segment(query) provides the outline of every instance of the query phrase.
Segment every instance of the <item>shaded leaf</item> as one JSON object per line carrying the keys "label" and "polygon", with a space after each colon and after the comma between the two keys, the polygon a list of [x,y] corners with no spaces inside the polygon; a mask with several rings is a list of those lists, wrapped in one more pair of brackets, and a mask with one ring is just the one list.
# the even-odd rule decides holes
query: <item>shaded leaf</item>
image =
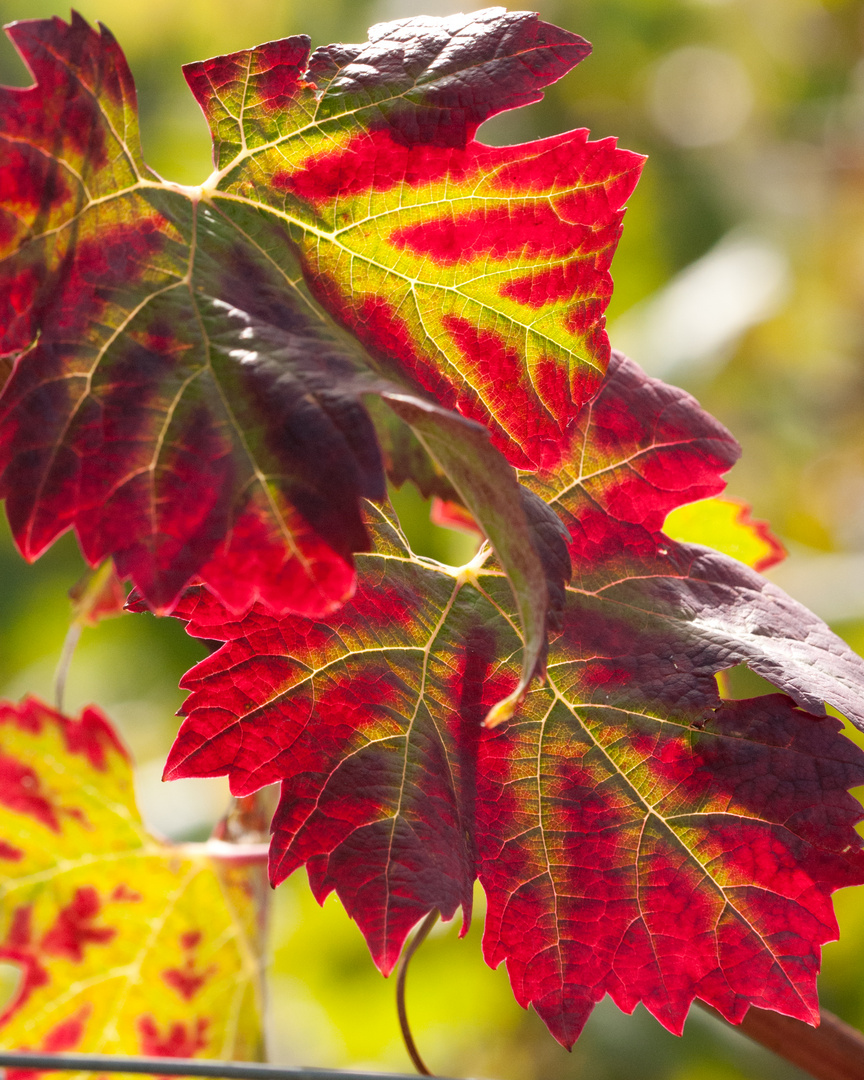
{"label": "shaded leaf", "polygon": [[478,424],[467,425],[461,417],[405,395],[387,394],[384,398],[393,410],[409,423],[425,447],[450,478],[467,507],[481,526],[504,567],[513,591],[524,642],[521,677],[515,688],[493,708],[488,720],[497,723],[510,717],[536,674],[544,677],[549,623],[556,620],[563,604],[563,589],[572,572],[565,542],[566,530],[553,511],[529,491],[519,488],[513,470],[504,459],[489,453],[489,433]]}
{"label": "shaded leaf", "polygon": [[0,962],[17,970],[17,984],[0,1014],[0,1041],[5,1048],[249,1059],[261,1056],[260,963],[254,932],[257,911],[248,894],[255,870],[229,845],[176,847],[147,835],[135,805],[130,762],[107,721],[93,707],[70,719],[30,698],[19,705],[0,702],[0,858],[4,865],[0,891]]}
{"label": "shaded leaf", "polygon": [[374,423],[388,480],[398,489],[410,480],[424,498],[437,497],[457,503],[460,497],[443,471],[431,457],[408,424],[399,417],[377,397],[366,396],[365,403]]}

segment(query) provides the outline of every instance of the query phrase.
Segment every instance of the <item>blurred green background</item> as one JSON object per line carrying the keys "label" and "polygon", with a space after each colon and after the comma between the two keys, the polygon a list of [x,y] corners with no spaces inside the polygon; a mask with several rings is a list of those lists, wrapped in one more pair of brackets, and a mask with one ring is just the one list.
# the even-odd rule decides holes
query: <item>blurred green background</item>
{"label": "blurred green background", "polygon": [[[613,270],[617,288],[609,313],[611,340],[653,373],[688,388],[739,437],[745,451],[728,488],[770,521],[791,555],[771,576],[828,621],[859,650],[864,649],[864,4],[861,0],[542,0],[542,15],[591,39],[596,52],[534,107],[493,119],[480,134],[487,142],[520,142],[581,125],[651,157],[633,200]],[[482,895],[473,927],[461,942],[454,926],[438,928],[416,958],[409,979],[409,1005],[420,1048],[436,1072],[514,1080],[589,1078],[593,1080],[766,1080],[800,1075],[695,1009],[680,1040],[666,1033],[641,1008],[628,1018],[604,1001],[571,1055],[556,1045],[536,1017],[514,1004],[503,969],[492,973],[481,961]],[[107,23],[126,50],[139,88],[145,156],[169,180],[199,183],[210,171],[207,131],[180,72],[180,64],[293,33],[310,33],[314,44],[361,39],[372,22],[419,13],[446,14],[464,7],[452,0],[78,0],[83,16]],[[272,1061],[294,1064],[409,1069],[397,1030],[392,985],[375,973],[358,932],[333,898],[320,910],[297,875],[275,893],[269,1034]],[[159,785],[160,764],[175,729],[179,678],[204,652],[173,621],[126,615],[84,633],[68,683],[67,706],[96,700],[117,722],[137,757],[140,798],[154,827],[178,837],[204,836],[226,803],[221,780]],[[4,524],[0,536],[0,694],[13,698],[32,691],[50,699],[53,674],[70,616],[65,592],[83,569],[73,541],[67,536],[32,568],[16,557]],[[851,890],[837,897],[843,940],[826,948],[821,987],[823,1004],[864,1028],[864,898]],[[427,527],[427,508],[409,492],[400,503],[418,547],[451,562],[464,558],[466,538]],[[52,0],[0,0],[1,21],[69,13]],[[7,41],[0,48],[0,82],[26,85],[28,77]]]}

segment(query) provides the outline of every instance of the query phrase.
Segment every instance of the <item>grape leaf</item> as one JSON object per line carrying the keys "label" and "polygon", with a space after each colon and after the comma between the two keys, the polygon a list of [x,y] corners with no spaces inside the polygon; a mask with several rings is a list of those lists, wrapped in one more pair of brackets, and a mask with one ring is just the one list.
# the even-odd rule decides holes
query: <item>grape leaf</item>
{"label": "grape leaf", "polygon": [[362,556],[357,594],[327,625],[298,618],[280,621],[259,608],[234,623],[208,593],[192,589],[178,611],[192,634],[229,642],[187,675],[187,717],[169,760],[166,777],[228,774],[239,795],[280,779],[283,795],[273,823],[271,878],[275,884],[305,862],[313,890],[321,902],[333,888],[363,932],[382,971],[391,971],[409,929],[430,909],[470,919],[472,882],[478,875],[489,898],[484,951],[493,966],[506,959],[518,1001],[534,1005],[561,1043],[572,1044],[595,1002],[607,992],[628,1012],[641,1000],[669,1028],[679,1032],[694,995],[739,1022],[750,1003],[813,1021],[819,945],[837,935],[827,896],[837,887],[864,881],[864,865],[853,825],[863,815],[847,789],[864,781],[864,757],[830,719],[803,714],[783,695],[744,703],[719,701],[713,675],[723,660],[672,639],[663,620],[633,619],[596,597],[570,592],[562,632],[549,649],[549,688],[532,690],[512,721],[492,729],[481,726],[489,706],[517,682],[519,645],[501,573],[478,566],[460,573],[413,559],[390,524],[381,521],[377,554]]}
{"label": "grape leaf", "polygon": [[[124,57],[107,31],[97,34],[75,15],[70,26],[58,19],[15,24],[7,30],[38,81],[31,88],[0,91],[2,166],[2,351],[20,351],[0,403],[4,495],[15,539],[26,558],[35,558],[62,532],[74,525],[87,559],[94,564],[111,553],[122,576],[131,576],[156,608],[167,608],[194,573],[218,586],[235,578],[242,563],[249,571],[249,584],[221,594],[234,607],[260,594],[276,604],[286,590],[301,609],[326,610],[350,592],[353,573],[345,558],[363,538],[353,494],[381,495],[374,451],[357,452],[371,428],[350,394],[321,402],[299,373],[287,372],[284,386],[270,363],[243,363],[243,313],[231,305],[255,290],[275,309],[274,287],[290,297],[280,324],[303,338],[303,314],[290,311],[291,283],[239,237],[223,237],[222,263],[208,212],[186,193],[159,181],[141,160],[134,88]],[[325,544],[287,500],[294,489],[304,490],[303,453],[315,455],[342,511],[333,545]],[[297,399],[307,427],[296,464],[275,442],[266,425],[298,424]],[[341,470],[327,459],[342,449]],[[341,433],[347,423],[352,444]]]}
{"label": "grape leaf", "polygon": [[259,942],[255,940],[256,911],[248,893],[256,870],[230,855],[231,845],[171,845],[147,835],[135,805],[130,762],[108,722],[92,707],[74,720],[30,698],[20,704],[0,703],[0,855],[4,870],[0,893],[0,963],[17,977],[0,1014],[0,1042],[7,1049],[258,1059],[261,1049]]}
{"label": "grape leaf", "polygon": [[767,522],[751,518],[751,506],[736,499],[713,498],[678,507],[667,516],[663,526],[664,533],[674,540],[708,545],[729,555],[762,573],[782,561],[787,556],[782,544],[773,534]]}
{"label": "grape leaf", "polygon": [[[532,1005],[567,1046],[605,992],[628,1010],[640,1000],[673,1031],[696,996],[738,1021],[753,1003],[813,1021],[820,945],[836,934],[830,892],[864,879],[858,808],[847,789],[864,781],[864,757],[823,713],[826,700],[864,727],[863,664],[814,616],[738,562],[660,531],[675,506],[716,495],[738,447],[687,395],[653,381],[608,348],[602,322],[622,213],[643,159],[579,131],[519,147],[487,148],[474,139],[483,119],[532,100],[588,53],[587,43],[528,14],[495,8],[468,15],[403,20],[372,27],[369,43],[317,49],[295,37],[185,69],[214,134],[215,173],[197,189],[163,183],[145,168],[137,141],[133,85],[116,44],[78,19],[14,25],[11,32],[37,83],[1,94],[0,356],[14,365],[0,401],[0,481],[20,550],[34,558],[63,530],[74,527],[91,562],[110,554],[150,607],[185,618],[190,633],[226,643],[185,678],[191,693],[166,775],[228,775],[238,796],[281,780],[270,859],[274,883],[305,863],[318,898],[337,890],[384,971],[391,969],[412,926],[430,910],[470,917],[471,887],[479,876],[489,900],[484,949],[492,965],[506,960],[518,1001]],[[449,499],[454,490],[494,545],[459,570],[411,554],[383,502],[385,468]],[[744,662],[786,692],[744,703],[721,700],[715,675]],[[526,694],[531,676],[548,666],[549,685]],[[411,429],[384,420],[371,395]]]}
{"label": "grape leaf", "polygon": [[429,454],[410,427],[377,398],[369,397],[366,401],[367,408],[373,418],[388,480],[398,489],[410,480],[424,498],[433,496],[458,504],[460,497],[443,471]]}
{"label": "grape leaf", "polygon": [[253,200],[287,223],[315,295],[361,340],[386,373],[409,378],[439,402],[489,427],[496,445],[519,467],[553,469],[567,452],[570,413],[597,389],[610,352],[602,318],[612,287],[609,267],[620,233],[624,206],[645,160],[607,139],[591,144],[584,129],[519,146],[487,147],[473,140],[479,123],[496,113],[526,104],[588,54],[590,46],[576,35],[540,21],[535,13],[491,9],[443,18],[422,17],[374,26],[367,44],[318,48],[307,63],[308,39],[296,38],[185,67],[184,72],[214,134],[216,171],[205,186],[226,216],[245,200]]}
{"label": "grape leaf", "polygon": [[[822,709],[826,698],[864,725],[864,664],[820,621],[739,562],[705,548],[676,543],[658,531],[672,505],[718,491],[738,446],[690,396],[649,378],[615,353],[602,389],[573,422],[578,458],[545,484],[569,529],[575,571],[548,658],[549,687],[532,689],[508,723],[489,722],[488,707],[517,686],[521,647],[506,581],[486,551],[460,570],[413,557],[393,521],[369,505],[376,550],[358,558],[358,592],[329,620],[278,619],[259,606],[236,620],[204,589],[189,590],[176,612],[192,635],[227,642],[186,676],[185,720],[169,758],[165,777],[227,775],[238,795],[281,780],[282,796],[273,824],[270,871],[274,884],[305,863],[319,901],[335,888],[383,971],[391,971],[409,931],[430,909],[470,919],[472,883],[478,876],[489,898],[483,950],[491,965],[506,961],[518,1001],[533,1005],[562,1044],[572,1045],[595,1002],[608,993],[628,1012],[641,1000],[670,1030],[680,1031],[694,996],[739,1022],[751,1003],[814,1022],[820,945],[837,934],[828,896],[837,887],[864,881],[864,858],[854,826],[863,813],[847,789],[864,781],[864,757]],[[715,674],[744,661],[789,692],[738,703],[720,699]]]}
{"label": "grape leaf", "polygon": [[[106,29],[97,34],[79,17],[12,24],[8,32],[37,80],[31,88],[0,91],[0,354],[15,361],[0,402],[0,486],[19,549],[31,560],[71,526],[92,564],[110,555],[156,611],[168,612],[189,580],[200,578],[237,612],[259,599],[277,610],[320,615],[338,606],[353,590],[352,554],[369,545],[358,500],[384,496],[384,476],[372,422],[361,401],[370,367],[397,381],[402,393],[442,390],[438,404],[489,420],[489,385],[509,370],[515,419],[491,434],[509,453],[527,433],[555,428],[567,404],[594,389],[608,352],[601,316],[612,284],[607,270],[620,230],[623,202],[636,180],[642,159],[578,132],[522,147],[491,149],[472,140],[479,122],[496,112],[536,100],[590,49],[582,39],[523,14],[492,9],[467,17],[409,20],[372,28],[369,45],[320,48],[308,62],[309,39],[296,37],[188,67],[187,77],[213,128],[217,172],[200,188],[163,182],[145,166],[139,144],[134,86],[123,55]],[[531,563],[528,600],[500,540],[496,546],[534,640],[545,623],[546,596],[538,554],[522,552]],[[429,230],[451,232],[461,250],[477,253],[458,270],[419,251]],[[448,438],[461,434],[476,463],[462,497],[499,467],[490,444],[478,458],[476,435],[447,421]],[[509,481],[508,515],[524,538],[526,527],[515,482]],[[440,352],[444,326],[462,351],[458,364]],[[404,295],[409,286],[422,298],[410,331]],[[363,346],[333,323],[364,324]],[[473,500],[486,535],[502,531]],[[430,301],[445,322],[425,327]],[[549,468],[557,452],[542,451],[536,461]]]}
{"label": "grape leaf", "polygon": [[715,657],[725,657],[720,669],[744,663],[810,711],[821,713],[826,700],[863,729],[862,662],[820,619],[749,568],[706,547],[676,543],[659,532],[670,510],[681,504],[717,493],[724,486],[720,476],[737,458],[740,450],[729,433],[684,391],[647,377],[632,361],[615,353],[602,388],[576,421],[578,456],[553,477],[524,476],[522,481],[560,515],[570,534],[570,552],[574,569],[572,586],[630,613],[633,619],[661,620],[668,628],[666,651],[710,648]]}
{"label": "grape leaf", "polygon": [[478,424],[473,438],[469,441],[464,420],[456,414],[443,414],[439,408],[402,395],[387,395],[388,403],[413,429],[432,457],[442,466],[474,516],[484,524],[490,542],[508,572],[524,640],[521,677],[516,687],[489,712],[499,722],[509,718],[523,697],[535,673],[544,676],[548,628],[556,624],[563,602],[563,591],[572,571],[565,543],[566,531],[554,511],[527,489],[516,490],[519,513],[514,513],[514,492],[510,486],[512,470],[503,459],[485,459],[489,433]]}

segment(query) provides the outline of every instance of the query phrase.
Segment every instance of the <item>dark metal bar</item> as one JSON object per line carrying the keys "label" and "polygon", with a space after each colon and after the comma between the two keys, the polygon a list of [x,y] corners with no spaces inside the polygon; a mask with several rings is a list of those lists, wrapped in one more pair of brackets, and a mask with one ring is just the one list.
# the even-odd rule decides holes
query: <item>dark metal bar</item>
{"label": "dark metal bar", "polygon": [[313,1068],[284,1068],[274,1065],[180,1058],[90,1054],[21,1052],[0,1052],[0,1068],[29,1069],[48,1071],[90,1071],[103,1073],[133,1073],[165,1076],[223,1078],[227,1080],[418,1080],[414,1074],[377,1073]]}

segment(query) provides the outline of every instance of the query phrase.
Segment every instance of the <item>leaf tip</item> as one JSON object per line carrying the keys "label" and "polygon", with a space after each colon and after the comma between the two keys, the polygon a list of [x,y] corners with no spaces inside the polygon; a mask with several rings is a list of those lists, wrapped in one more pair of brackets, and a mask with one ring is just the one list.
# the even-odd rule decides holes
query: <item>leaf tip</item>
{"label": "leaf tip", "polygon": [[493,706],[487,714],[483,722],[483,727],[487,729],[492,729],[498,726],[502,723],[512,718],[522,698],[523,694],[519,692],[510,695]]}

